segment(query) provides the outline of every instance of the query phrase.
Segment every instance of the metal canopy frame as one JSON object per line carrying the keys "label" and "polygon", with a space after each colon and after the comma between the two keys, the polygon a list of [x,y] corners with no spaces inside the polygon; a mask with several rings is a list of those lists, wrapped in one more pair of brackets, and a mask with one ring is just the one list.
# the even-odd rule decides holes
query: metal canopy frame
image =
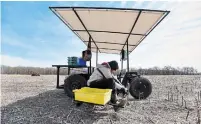
{"label": "metal canopy frame", "polygon": [[[144,34],[129,33],[120,32],[106,31],[100,31],[92,30],[88,30],[88,32],[98,32],[111,33],[124,34],[138,35],[145,36]],[[71,30],[74,31],[86,31],[84,30]]]}
{"label": "metal canopy frame", "polygon": [[[49,7],[52,12],[64,23],[67,27],[79,37],[81,41],[87,45],[86,43],[90,44],[90,49],[98,55],[98,51],[101,53],[107,53],[112,54],[114,53],[110,52],[102,52],[101,50],[112,50],[116,51],[116,53],[113,54],[121,54],[121,50],[125,49],[125,45],[126,46],[127,54],[127,68],[129,72],[129,54],[146,38],[158,25],[170,12],[170,11],[157,10],[145,9],[124,8],[119,8],[99,7]],[[138,12],[137,17],[133,17],[134,21],[130,30],[129,33],[127,32],[112,31],[104,30],[94,30],[88,29],[83,20],[80,16],[78,12],[83,11],[103,11],[101,10],[105,10],[105,12],[112,11],[117,11],[121,13],[119,14],[123,14],[123,12]],[[153,24],[151,24],[151,28],[149,28],[149,30],[144,33],[133,33],[133,29],[134,31],[136,27],[136,25],[139,21],[139,19],[142,15],[143,14],[147,12],[153,13],[157,13],[161,14]],[[99,41],[93,38],[92,33],[100,33],[115,34],[128,35],[126,39],[123,43]],[[66,16],[66,14],[61,15],[58,11],[72,11],[74,12],[69,14],[69,18],[74,16],[77,17],[77,18],[83,27],[81,28],[83,29],[73,29],[71,24],[65,20],[64,15]],[[110,48],[98,47],[97,43],[98,44],[115,45],[119,45],[123,47],[120,49]],[[129,38],[132,36],[142,36],[138,42],[134,44],[129,43]],[[89,36],[89,40],[87,40],[80,36],[81,35],[77,33],[79,32],[86,32]],[[91,46],[92,42],[95,46],[96,47],[92,46],[94,47]],[[133,49],[129,50],[129,48],[130,47]],[[140,29],[139,26],[138,24],[138,29]],[[91,60],[90,62],[90,67],[91,65]],[[96,59],[98,60],[97,56]],[[96,63],[97,65],[97,60]]]}
{"label": "metal canopy frame", "polygon": [[[140,41],[137,45],[134,45],[128,44],[128,46],[136,46],[135,48],[128,52],[130,53],[140,44],[159,23],[168,15],[170,11],[156,10],[147,9],[143,9],[125,8],[118,8],[100,7],[49,7],[54,14],[65,24],[71,29],[71,31],[75,33],[84,43],[89,42],[87,41],[82,39],[77,32],[87,32],[90,38],[91,36],[91,41],[95,44],[96,48],[101,53],[100,49],[97,44],[98,43],[113,44],[117,44],[122,45],[122,44],[118,43],[106,42],[97,41],[92,37],[91,33],[95,32],[98,33],[104,33],[121,34],[126,34],[128,35],[126,40],[123,44],[123,46],[122,49],[124,49],[124,48],[127,43],[130,36],[133,35],[143,36]],[[129,11],[127,10],[133,11],[137,11],[139,12],[137,17],[133,23],[132,27],[129,33],[125,32],[111,31],[95,30],[91,30],[87,29],[87,28],[84,23],[82,19],[78,13],[76,9],[94,10],[104,10],[108,11],[113,10],[120,10]],[[140,16],[142,12],[159,12],[163,13],[163,17],[159,19],[159,21],[154,25],[150,31],[146,32],[146,34],[134,33],[132,33],[132,32],[135,27],[136,23],[137,23]],[[72,9],[76,16],[77,17],[84,28],[84,30],[73,30],[65,20],[62,16],[57,13],[57,9],[58,11],[60,9]],[[108,50],[110,50],[111,49],[105,48]],[[95,49],[94,52],[96,52]],[[105,49],[104,47],[103,49]],[[120,51],[119,49],[118,51]],[[102,53],[104,53],[103,51]]]}

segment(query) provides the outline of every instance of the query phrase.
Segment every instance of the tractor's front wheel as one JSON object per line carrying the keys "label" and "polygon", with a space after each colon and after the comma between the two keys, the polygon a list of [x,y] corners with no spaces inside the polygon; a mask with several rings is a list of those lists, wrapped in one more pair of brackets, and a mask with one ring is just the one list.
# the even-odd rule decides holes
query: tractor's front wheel
{"label": "tractor's front wheel", "polygon": [[71,75],[64,80],[64,90],[67,95],[68,96],[72,98],[74,98],[74,95],[73,90],[82,88],[82,87],[86,86],[86,82],[87,82],[85,78],[79,75],[75,74],[73,75]]}
{"label": "tractor's front wheel", "polygon": [[130,93],[134,98],[139,99],[146,99],[152,92],[152,86],[151,82],[147,79],[143,77],[137,77],[133,79],[130,85],[130,90],[129,88]]}

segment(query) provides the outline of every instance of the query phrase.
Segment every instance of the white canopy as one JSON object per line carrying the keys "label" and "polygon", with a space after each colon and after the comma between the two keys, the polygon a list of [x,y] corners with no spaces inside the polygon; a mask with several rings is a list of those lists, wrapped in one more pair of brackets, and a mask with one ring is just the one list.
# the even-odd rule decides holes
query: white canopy
{"label": "white canopy", "polygon": [[122,49],[127,49],[126,45],[128,40],[128,45],[129,53],[131,53],[144,39],[167,15],[169,11],[154,10],[138,9],[111,8],[86,7],[49,7],[75,34],[87,45],[91,36],[91,42],[92,52],[96,52],[98,48],[98,50],[102,53],[116,54],[120,54]]}

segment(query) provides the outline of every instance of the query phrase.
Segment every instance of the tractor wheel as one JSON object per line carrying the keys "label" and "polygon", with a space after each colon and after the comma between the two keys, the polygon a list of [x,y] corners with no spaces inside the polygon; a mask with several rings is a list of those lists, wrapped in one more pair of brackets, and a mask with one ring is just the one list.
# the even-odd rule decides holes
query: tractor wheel
{"label": "tractor wheel", "polygon": [[133,79],[130,85],[130,87],[129,91],[132,96],[136,99],[146,99],[152,92],[152,86],[151,82],[147,79],[142,77],[137,77]]}
{"label": "tractor wheel", "polygon": [[68,96],[72,98],[74,98],[74,95],[73,90],[76,89],[80,89],[85,86],[86,86],[86,82],[87,82],[85,78],[79,75],[75,74],[73,75],[71,75],[64,80],[64,90],[67,95]]}

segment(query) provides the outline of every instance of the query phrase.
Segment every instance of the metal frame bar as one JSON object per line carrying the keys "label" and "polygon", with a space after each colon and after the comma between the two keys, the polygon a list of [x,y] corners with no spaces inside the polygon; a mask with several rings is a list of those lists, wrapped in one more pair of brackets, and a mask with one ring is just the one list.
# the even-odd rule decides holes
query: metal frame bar
{"label": "metal frame bar", "polygon": [[123,61],[121,61],[121,70],[123,70]]}
{"label": "metal frame bar", "polygon": [[94,40],[91,35],[88,31],[86,27],[78,14],[74,8],[73,9],[73,10],[75,14],[81,23],[83,27],[84,27],[87,32],[89,36],[89,38],[90,36],[96,46],[98,50],[98,47],[94,41]]}
{"label": "metal frame bar", "polygon": [[[114,49],[104,48],[99,48],[99,50],[102,49],[109,50],[111,50],[122,51],[118,49]],[[90,48],[94,48],[96,47],[92,47]],[[130,52],[130,51],[129,50],[129,52]]]}
{"label": "metal frame bar", "polygon": [[[121,71],[123,71],[123,60],[121,60]],[[120,79],[121,81],[121,78]]]}
{"label": "metal frame bar", "polygon": [[127,72],[129,72],[129,53],[128,50],[129,52],[128,47],[128,39],[127,41]]}
{"label": "metal frame bar", "polygon": [[[117,55],[118,53],[113,52],[109,53],[112,54]],[[101,53],[108,54],[107,52],[101,51]],[[95,52],[95,51],[94,50],[94,52]]]}
{"label": "metal frame bar", "polygon": [[98,64],[98,48],[96,51],[96,68]]}
{"label": "metal frame bar", "polygon": [[[90,47],[90,51],[92,47],[91,46],[91,41],[92,37],[90,35],[89,40],[89,44],[88,42],[89,45],[88,46]],[[90,60],[90,76],[91,74],[91,58]],[[98,48],[97,47],[97,49],[98,49]]]}
{"label": "metal frame bar", "polygon": [[[91,30],[87,30],[90,32],[98,32],[107,33],[111,33],[124,34],[129,34],[134,35],[147,36],[145,34],[141,34],[131,33],[117,32],[109,31],[101,31]],[[81,32],[85,32],[85,30],[73,30],[71,31]]]}
{"label": "metal frame bar", "polygon": [[63,7],[59,6],[57,7],[49,7],[55,9],[56,9],[60,8],[58,9],[98,9],[103,10],[107,9],[114,10],[135,10],[140,11],[138,10],[143,11],[147,11],[162,12],[169,12],[167,11],[161,10],[147,9],[141,9],[127,8],[118,8],[104,7]]}
{"label": "metal frame bar", "polygon": [[127,43],[128,45],[128,40],[130,36],[130,35],[134,28],[140,16],[142,11],[140,10],[137,16],[137,18],[136,18],[134,23],[131,29],[129,34],[123,47],[121,48],[124,49],[124,47],[126,44]]}
{"label": "metal frame bar", "polygon": [[[119,45],[123,45],[125,44],[117,43],[104,42],[95,41],[96,43],[109,44],[115,44]],[[131,46],[137,46],[135,45],[128,45]],[[88,41],[82,41],[85,42],[90,42]],[[99,47],[99,49],[100,49],[100,48]]]}
{"label": "metal frame bar", "polygon": [[[134,49],[130,50],[132,51],[146,38],[158,25],[158,23],[159,25],[161,21],[165,19],[164,18],[171,12],[169,11],[168,10],[166,14],[165,12],[165,14],[161,19],[161,20],[157,22],[153,28],[146,34],[146,36],[141,39]],[[130,53],[129,52],[129,54],[130,54]]]}
{"label": "metal frame bar", "polygon": [[60,88],[59,83],[59,79],[60,67],[57,67],[57,84],[56,88]]}

